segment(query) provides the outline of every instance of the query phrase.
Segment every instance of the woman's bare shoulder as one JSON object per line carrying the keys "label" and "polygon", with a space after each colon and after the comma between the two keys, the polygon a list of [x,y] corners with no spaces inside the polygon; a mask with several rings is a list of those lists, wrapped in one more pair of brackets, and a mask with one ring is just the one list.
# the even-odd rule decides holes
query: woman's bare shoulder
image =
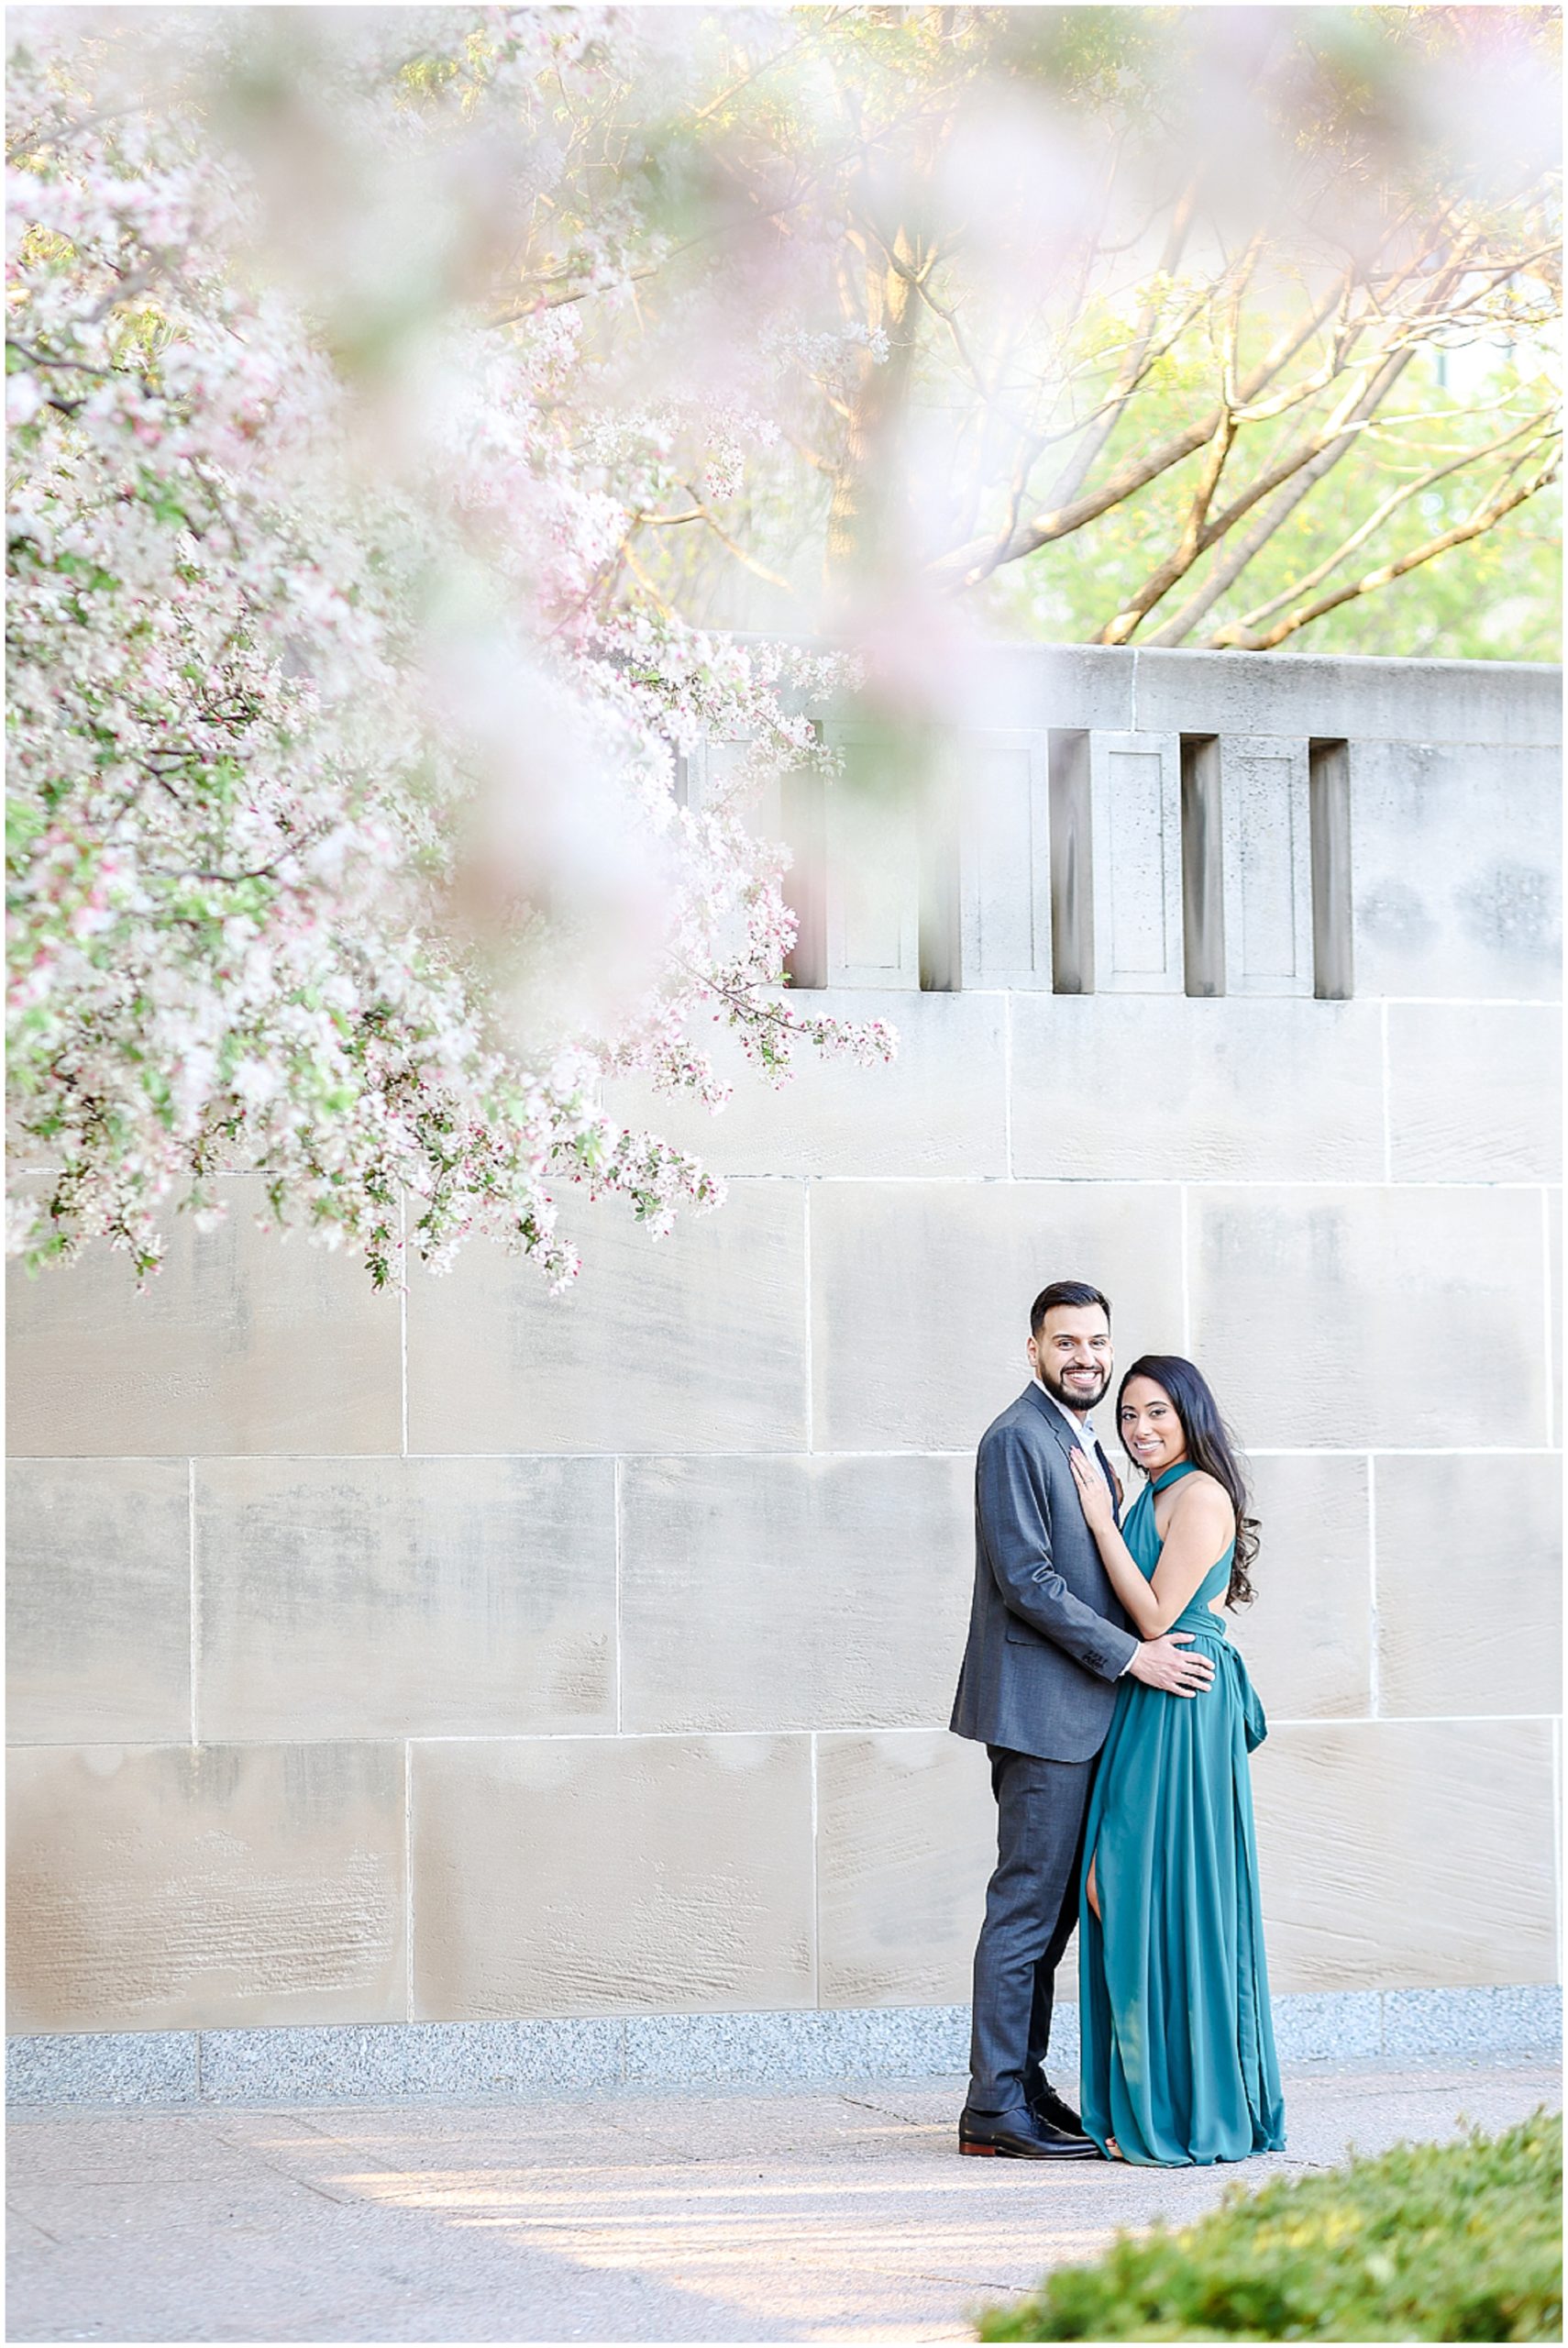
{"label": "woman's bare shoulder", "polygon": [[1198,1520],[1234,1523],[1234,1507],[1230,1495],[1219,1479],[1205,1470],[1198,1469],[1181,1479],[1173,1497],[1173,1517],[1179,1514]]}

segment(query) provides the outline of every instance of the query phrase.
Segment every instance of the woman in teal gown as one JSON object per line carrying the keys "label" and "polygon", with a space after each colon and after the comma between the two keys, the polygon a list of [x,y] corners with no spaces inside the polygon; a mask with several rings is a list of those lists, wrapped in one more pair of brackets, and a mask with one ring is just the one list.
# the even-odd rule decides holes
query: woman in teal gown
{"label": "woman in teal gown", "polygon": [[1118,1433],[1149,1479],[1119,1531],[1103,1476],[1073,1461],[1087,1519],[1117,1595],[1139,1637],[1187,1633],[1215,1660],[1212,1687],[1185,1701],[1131,1679],[1122,1680],[1089,1800],[1080,1916],[1081,2089],[1083,2127],[1109,2155],[1143,2165],[1208,2165],[1283,2148],[1284,2111],[1270,2014],[1247,1755],[1267,1733],[1262,1708],[1216,1607],[1251,1600],[1247,1570],[1258,1547],[1242,1476],[1208,1384],[1193,1365],[1175,1357],[1143,1357],[1126,1374],[1118,1395]]}

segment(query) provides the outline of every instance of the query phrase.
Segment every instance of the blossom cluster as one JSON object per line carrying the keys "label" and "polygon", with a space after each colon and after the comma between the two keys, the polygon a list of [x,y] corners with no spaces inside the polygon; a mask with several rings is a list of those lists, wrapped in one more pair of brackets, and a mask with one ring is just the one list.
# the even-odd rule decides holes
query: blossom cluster
{"label": "blossom cluster", "polygon": [[[798,650],[703,635],[621,576],[630,518],[670,496],[695,450],[706,494],[732,493],[744,470],[748,425],[713,399],[628,403],[585,343],[577,309],[537,297],[502,316],[481,267],[547,176],[552,93],[593,72],[615,11],[371,10],[285,77],[284,116],[248,126],[235,94],[267,86],[253,52],[291,12],[210,12],[189,54],[148,54],[140,12],[23,17],[13,37],[8,191],[9,670],[8,1002],[13,1143],[8,1246],[34,1268],[106,1238],[145,1276],[158,1265],[173,1207],[205,1224],[225,1211],[224,1174],[255,1175],[267,1220],[359,1252],[378,1285],[396,1277],[405,1244],[437,1268],[471,1233],[497,1238],[564,1284],[577,1262],[557,1223],[563,1185],[624,1198],[656,1235],[723,1194],[698,1159],[603,1113],[604,1078],[634,1069],[718,1105],[723,1092],[698,1037],[716,1019],[776,1078],[798,1044],[875,1063],[894,1048],[886,1027],[803,1015],[782,988],[792,930],[780,847],[757,836],[747,803],[770,774],[823,755],[802,712],[838,681],[834,663]],[[595,283],[623,279],[637,225],[621,186],[549,266]],[[278,188],[278,158],[331,121],[348,188]],[[741,744],[723,793],[684,804],[680,764],[705,739]],[[353,261],[353,228],[368,216],[383,237],[411,191],[415,225],[394,272]],[[307,198],[322,214],[315,244],[286,210]]]}

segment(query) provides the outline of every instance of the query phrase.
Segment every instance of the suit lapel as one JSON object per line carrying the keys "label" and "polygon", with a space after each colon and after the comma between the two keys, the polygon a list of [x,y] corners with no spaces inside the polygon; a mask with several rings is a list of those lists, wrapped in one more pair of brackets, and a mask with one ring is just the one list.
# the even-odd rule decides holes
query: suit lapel
{"label": "suit lapel", "polygon": [[[1026,1391],[1028,1398],[1036,1405],[1066,1459],[1070,1474],[1072,1455],[1075,1449],[1080,1450],[1098,1474],[1104,1474],[1099,1455],[1086,1444],[1076,1440],[1062,1413],[1053,1403],[1039,1385],[1032,1381]],[[1116,1523],[1121,1523],[1121,1505],[1115,1501],[1114,1487],[1111,1488]]]}
{"label": "suit lapel", "polygon": [[1070,1466],[1072,1451],[1078,1447],[1061,1413],[1041,1387],[1032,1382],[1025,1390],[1026,1396],[1037,1408]]}

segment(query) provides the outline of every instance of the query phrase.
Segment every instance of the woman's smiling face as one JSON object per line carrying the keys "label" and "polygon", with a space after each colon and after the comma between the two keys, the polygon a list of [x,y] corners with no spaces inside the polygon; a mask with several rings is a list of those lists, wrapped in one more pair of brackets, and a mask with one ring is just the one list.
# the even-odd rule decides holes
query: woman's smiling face
{"label": "woman's smiling face", "polygon": [[1185,1458],[1187,1447],[1185,1429],[1170,1395],[1151,1378],[1141,1376],[1131,1379],[1122,1395],[1119,1411],[1119,1433],[1130,1455],[1151,1479]]}

